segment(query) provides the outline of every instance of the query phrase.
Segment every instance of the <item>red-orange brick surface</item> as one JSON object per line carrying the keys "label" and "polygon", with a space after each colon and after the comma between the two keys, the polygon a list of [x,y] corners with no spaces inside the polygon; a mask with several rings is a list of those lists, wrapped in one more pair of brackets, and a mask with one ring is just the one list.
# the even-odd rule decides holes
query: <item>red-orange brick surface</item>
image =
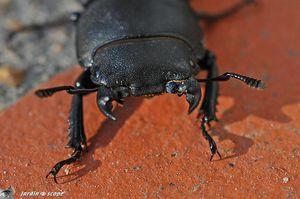
{"label": "red-orange brick surface", "polygon": [[[55,184],[52,179],[46,179],[45,176],[56,162],[66,158],[71,151],[64,148],[67,142],[67,120],[71,97],[63,92],[43,101],[35,97],[32,92],[0,115],[0,147],[0,185],[2,189],[12,185],[16,191],[15,195],[18,199],[22,191],[54,192],[63,190],[65,198],[234,198],[299,198],[300,188],[300,77],[300,0],[263,0],[259,6],[247,8],[235,15],[219,22],[205,29],[207,46],[217,54],[220,72],[232,71],[264,79],[267,84],[267,89],[263,91],[253,90],[234,80],[221,84],[218,111],[219,123],[214,123],[212,134],[224,159],[211,162],[208,144],[201,134],[195,113],[187,115],[188,106],[184,98],[170,95],[159,96],[149,100],[140,98],[127,99],[124,107],[117,107],[114,111],[119,120],[115,122],[106,119],[97,108],[94,95],[88,96],[84,102],[86,131],[89,149],[77,164],[64,167],[58,175],[59,184]],[[216,12],[237,1],[195,0],[191,3],[195,9]],[[58,75],[41,87],[70,84],[80,72],[79,68]]]}

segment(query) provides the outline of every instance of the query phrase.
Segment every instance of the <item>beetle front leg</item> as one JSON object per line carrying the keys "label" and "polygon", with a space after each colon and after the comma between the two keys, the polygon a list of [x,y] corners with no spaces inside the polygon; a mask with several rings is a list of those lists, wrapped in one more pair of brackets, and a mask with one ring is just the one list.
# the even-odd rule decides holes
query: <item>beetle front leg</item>
{"label": "beetle front leg", "polygon": [[[207,124],[209,125],[210,121],[217,120],[216,115],[216,111],[217,99],[219,90],[219,86],[217,81],[211,81],[206,83],[205,93],[203,102],[200,109],[199,110],[198,117],[199,119],[200,115],[205,115],[207,118]],[[206,50],[206,54],[202,61],[201,59],[198,64],[204,69],[208,71],[207,76],[208,79],[219,76],[218,75],[218,69],[216,63],[216,58],[214,54],[210,51]]]}
{"label": "beetle front leg", "polygon": [[[69,141],[67,145],[67,146],[73,149],[74,149],[74,151],[70,158],[61,161],[56,164],[51,170],[46,177],[50,176],[48,175],[53,175],[54,177],[55,182],[57,183],[56,176],[59,171],[64,165],[69,164],[70,164],[77,161],[80,157],[82,153],[83,149],[85,149],[87,144],[86,143],[86,137],[84,132],[83,117],[83,109],[82,100],[84,94],[74,94],[72,100],[70,113],[69,120],[69,135],[68,133]],[[82,73],[76,81],[74,85],[76,89],[91,89],[97,86],[95,85],[94,85],[90,79],[90,74],[91,74],[89,70],[86,70],[86,71]]]}
{"label": "beetle front leg", "polygon": [[[201,97],[201,91],[200,86],[196,79],[192,78],[189,79],[181,82],[168,82],[166,85],[166,92],[176,94],[180,96],[184,94],[186,95],[186,100],[188,101],[189,105],[189,109],[188,113],[191,113],[198,105],[200,101]],[[206,129],[206,125],[210,126],[210,121],[215,117],[210,117],[210,114],[214,116],[215,112],[215,108],[210,109],[212,108],[210,107],[215,107],[216,98],[217,94],[216,91],[218,90],[214,86],[210,87],[207,92],[206,91],[204,102],[208,104],[204,106],[205,111],[203,115],[202,113],[201,124],[201,128],[203,136],[208,140],[210,146],[211,154],[211,155],[210,159],[211,161],[215,154],[218,154],[221,159],[221,156],[217,149],[216,143],[213,139],[208,133]],[[215,96],[214,101],[213,99],[211,104],[209,97],[213,97],[211,96]],[[203,104],[201,108],[202,109],[203,109]]]}
{"label": "beetle front leg", "polygon": [[[74,94],[72,100],[70,113],[69,120],[69,141],[68,146],[74,149],[78,148],[80,144],[86,146],[86,139],[84,131],[83,120],[83,96],[87,94]],[[93,89],[97,87],[99,87],[93,83],[90,78],[91,75],[90,70],[87,70],[81,74],[74,84],[76,89]]]}
{"label": "beetle front leg", "polygon": [[[221,156],[218,151],[217,146],[215,142],[212,137],[208,134],[206,127],[206,124],[209,128],[210,126],[210,122],[214,120],[217,120],[216,115],[216,109],[219,86],[218,88],[218,82],[210,81],[211,82],[207,82],[205,92],[204,99],[202,104],[199,110],[198,116],[196,117],[200,118],[201,115],[201,128],[203,135],[207,140],[209,142],[211,153],[210,161],[211,161],[216,153],[217,153],[221,160]],[[212,78],[217,76],[218,75],[218,71],[216,63],[216,59],[214,53],[211,52],[207,50],[204,59],[198,62],[200,66],[208,71],[207,76],[207,78]]]}
{"label": "beetle front leg", "polygon": [[219,158],[222,159],[221,155],[218,150],[217,147],[216,143],[215,142],[212,137],[211,137],[207,131],[206,126],[206,124],[209,124],[207,116],[203,115],[202,119],[201,120],[201,127],[202,133],[205,138],[209,143],[210,148],[211,152],[211,155],[210,160],[211,162],[215,154],[218,154]]}

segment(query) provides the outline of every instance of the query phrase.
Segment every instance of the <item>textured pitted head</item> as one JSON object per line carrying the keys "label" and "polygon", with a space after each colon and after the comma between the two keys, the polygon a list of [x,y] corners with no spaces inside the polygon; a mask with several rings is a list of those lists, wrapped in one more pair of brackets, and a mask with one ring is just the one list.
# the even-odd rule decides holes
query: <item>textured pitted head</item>
{"label": "textured pitted head", "polygon": [[168,81],[178,81],[187,79],[197,74],[199,70],[199,67],[196,63],[196,58],[191,48],[183,41],[179,39],[167,37],[154,37],[152,38],[123,40],[111,43],[97,50],[93,60],[93,66],[91,70],[92,73],[91,78],[94,83],[98,85],[103,85],[114,88],[121,87],[126,87],[130,88],[131,95],[137,96],[165,92],[165,86]]}

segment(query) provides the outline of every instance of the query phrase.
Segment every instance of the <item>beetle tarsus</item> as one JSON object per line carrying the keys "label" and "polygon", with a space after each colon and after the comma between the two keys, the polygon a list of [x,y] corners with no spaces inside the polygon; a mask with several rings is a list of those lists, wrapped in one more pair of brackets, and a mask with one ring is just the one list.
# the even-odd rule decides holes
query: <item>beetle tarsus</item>
{"label": "beetle tarsus", "polygon": [[55,165],[46,176],[47,179],[51,174],[53,176],[55,183],[58,183],[56,176],[60,170],[64,165],[73,163],[75,162],[80,158],[82,151],[81,146],[79,149],[75,150],[71,157],[67,159],[61,161],[56,164]]}
{"label": "beetle tarsus", "polygon": [[212,154],[211,153],[210,161],[213,161],[213,158],[215,155],[216,154],[218,155],[220,160],[222,159],[222,157],[218,150],[217,149],[216,153]]}
{"label": "beetle tarsus", "polygon": [[52,175],[55,183],[58,184],[58,182],[56,177],[57,171],[56,173],[55,167],[53,167],[50,172],[46,175],[46,179],[47,178],[51,175]]}
{"label": "beetle tarsus", "polygon": [[206,129],[206,126],[204,125],[209,125],[210,121],[208,120],[207,116],[203,115],[202,119],[201,120],[201,127],[202,133],[205,138],[209,143],[211,154],[210,161],[212,161],[215,154],[217,154],[218,155],[220,159],[222,159],[221,155],[218,150],[217,147],[216,143],[215,142],[211,136],[209,134]]}

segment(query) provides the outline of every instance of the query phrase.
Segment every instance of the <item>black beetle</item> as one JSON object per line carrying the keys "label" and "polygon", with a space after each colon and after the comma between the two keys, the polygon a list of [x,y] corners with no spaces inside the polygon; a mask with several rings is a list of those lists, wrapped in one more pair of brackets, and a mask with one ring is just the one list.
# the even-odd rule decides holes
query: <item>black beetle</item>
{"label": "black beetle", "polygon": [[[82,3],[85,12],[72,14],[71,20],[75,22],[77,31],[76,44],[78,61],[85,70],[76,81],[74,86],[62,86],[35,91],[39,97],[48,97],[59,91],[65,90],[73,96],[69,120],[69,140],[68,146],[75,150],[71,157],[57,163],[47,175],[53,175],[56,183],[56,175],[63,166],[75,162],[80,157],[86,145],[86,139],[84,131],[83,122],[82,97],[86,94],[97,91],[97,101],[100,111],[110,119],[116,120],[112,113],[112,101],[123,103],[123,98],[131,96],[152,96],[164,93],[171,93],[180,96],[185,95],[189,105],[188,113],[192,112],[199,104],[201,97],[201,91],[199,82],[206,82],[206,90],[198,115],[201,119],[201,128],[204,136],[209,142],[211,153],[210,161],[216,153],[221,156],[214,141],[206,130],[206,126],[210,126],[210,122],[217,119],[215,115],[218,91],[217,81],[224,81],[235,78],[244,82],[251,87],[260,89],[264,87],[263,83],[259,80],[233,73],[228,73],[218,76],[217,68],[214,54],[205,48],[203,42],[203,34],[198,24],[199,19],[209,23],[233,14],[245,5],[253,2],[249,0],[240,2],[224,12],[214,15],[193,12],[187,0],[87,0]],[[196,77],[200,70],[208,70],[208,79],[197,79]],[[28,27],[24,27],[18,31],[37,29],[44,25],[33,25]],[[59,23],[49,23],[48,26]]]}

